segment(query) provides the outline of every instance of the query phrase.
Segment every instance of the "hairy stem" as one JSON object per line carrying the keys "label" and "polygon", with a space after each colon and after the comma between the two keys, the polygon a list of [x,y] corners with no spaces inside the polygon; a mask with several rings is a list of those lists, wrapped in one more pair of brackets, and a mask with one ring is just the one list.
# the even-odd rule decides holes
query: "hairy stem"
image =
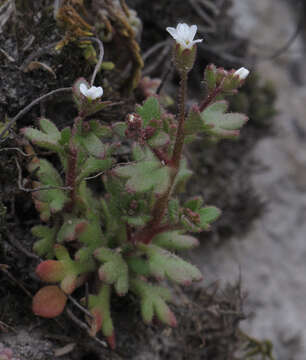
{"label": "hairy stem", "polygon": [[179,93],[179,105],[178,126],[175,144],[174,147],[172,158],[172,165],[177,171],[179,167],[179,166],[184,143],[184,133],[185,111],[185,103],[187,83],[187,73],[182,73],[181,76],[180,86]]}
{"label": "hairy stem", "polygon": [[185,111],[186,94],[187,86],[187,73],[182,73],[181,78],[179,92],[179,100],[178,123],[178,128],[172,158],[170,161],[171,170],[170,178],[170,182],[168,187],[166,191],[156,202],[154,206],[152,214],[153,216],[152,220],[140,231],[142,232],[136,235],[135,242],[142,242],[148,244],[157,233],[161,232],[160,229],[164,227],[160,225],[164,217],[168,204],[169,198],[173,189],[176,177],[179,170],[181,155],[183,150],[184,140],[184,133]]}
{"label": "hairy stem", "polygon": [[77,148],[71,143],[70,142],[69,151],[67,168],[66,177],[66,186],[71,188],[70,195],[71,202],[68,205],[67,210],[71,212],[75,203],[76,197],[76,179],[77,173],[76,175],[77,159]]}
{"label": "hairy stem", "polygon": [[202,112],[209,106],[222,91],[223,89],[223,85],[224,79],[223,79],[220,84],[220,85],[215,88],[202,102],[199,107],[199,111]]}

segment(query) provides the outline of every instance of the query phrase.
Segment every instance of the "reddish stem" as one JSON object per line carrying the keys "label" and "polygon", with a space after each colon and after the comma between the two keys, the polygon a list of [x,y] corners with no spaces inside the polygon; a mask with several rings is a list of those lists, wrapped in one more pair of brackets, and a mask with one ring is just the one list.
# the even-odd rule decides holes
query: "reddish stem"
{"label": "reddish stem", "polygon": [[67,187],[71,187],[70,195],[71,201],[68,206],[67,210],[71,212],[76,199],[76,188],[75,190],[76,184],[75,185],[76,180],[76,176],[77,158],[77,150],[75,146],[71,143],[70,142],[68,160],[66,178],[66,182],[65,182]]}
{"label": "reddish stem", "polygon": [[176,176],[178,172],[180,164],[181,155],[183,150],[184,140],[184,132],[185,110],[185,102],[187,83],[187,73],[182,73],[181,78],[179,92],[179,101],[178,126],[176,138],[172,157],[170,161],[172,172],[170,175],[170,182],[168,187],[166,191],[156,202],[154,206],[152,214],[153,216],[152,220],[136,235],[134,241],[149,244],[155,235],[160,232],[165,231],[165,227],[168,228],[169,224],[160,226],[166,212],[170,195],[172,191]]}
{"label": "reddish stem", "polygon": [[179,95],[179,113],[178,120],[179,118],[177,133],[171,162],[173,167],[178,170],[180,164],[180,160],[183,148],[184,142],[184,134],[185,112],[185,102],[187,82],[187,73],[183,73],[181,76]]}
{"label": "reddish stem", "polygon": [[202,112],[213,102],[218,95],[222,92],[223,88],[224,78],[221,82],[220,85],[215,88],[203,101],[200,105],[199,107],[199,111]]}

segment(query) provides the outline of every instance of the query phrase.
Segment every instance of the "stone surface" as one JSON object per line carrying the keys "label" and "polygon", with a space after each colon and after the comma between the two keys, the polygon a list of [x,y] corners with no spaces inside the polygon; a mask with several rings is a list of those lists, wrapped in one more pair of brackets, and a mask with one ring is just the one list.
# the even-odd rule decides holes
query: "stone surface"
{"label": "stone surface", "polygon": [[267,338],[273,341],[275,357],[279,360],[305,360],[306,348],[306,235],[306,125],[305,121],[306,101],[306,79],[298,75],[306,72],[302,35],[298,36],[288,49],[280,56],[273,59],[267,59],[291,37],[296,28],[298,14],[294,13],[289,2],[269,0],[235,0],[232,12],[237,20],[235,31],[251,39],[251,52],[256,58],[256,68],[265,78],[273,81],[278,90],[278,98],[276,106],[279,113],[275,119],[275,135],[259,141],[250,157],[255,158],[262,164],[253,175],[254,184],[266,203],[266,209],[262,217],[254,223],[253,228],[243,239],[234,238],[218,249],[205,247],[195,255],[197,261],[206,277],[206,281],[235,281],[241,272],[244,286],[248,291],[249,311],[256,313],[245,323],[245,329],[252,335],[260,339]]}

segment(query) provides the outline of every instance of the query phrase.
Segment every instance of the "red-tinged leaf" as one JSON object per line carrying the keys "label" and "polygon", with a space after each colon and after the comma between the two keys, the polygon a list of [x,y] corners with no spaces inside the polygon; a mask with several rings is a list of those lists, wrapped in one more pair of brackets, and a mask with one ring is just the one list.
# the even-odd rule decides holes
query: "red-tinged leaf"
{"label": "red-tinged leaf", "polygon": [[37,266],[36,271],[37,276],[42,280],[46,282],[52,282],[50,283],[58,282],[62,280],[64,276],[64,266],[60,261],[52,260],[48,260],[42,262]]}
{"label": "red-tinged leaf", "polygon": [[35,315],[40,316],[46,318],[53,318],[61,314],[65,307],[67,299],[66,295],[63,292],[58,286],[53,285],[51,286],[47,286],[40,289],[35,295],[33,299],[32,306],[32,310]]}
{"label": "red-tinged leaf", "polygon": [[85,230],[89,223],[85,220],[76,218],[72,218],[64,222],[59,232],[58,231],[57,241],[60,243],[67,241],[68,242],[76,240],[81,233]]}
{"label": "red-tinged leaf", "polygon": [[218,101],[208,106],[201,114],[201,117],[204,125],[208,127],[210,126],[214,126],[211,129],[207,128],[205,131],[209,134],[218,138],[236,138],[239,134],[239,129],[246,123],[248,119],[245,115],[237,113],[226,113],[229,104],[225,101]]}
{"label": "red-tinged leaf", "polygon": [[70,294],[75,290],[77,282],[77,276],[73,274],[69,274],[64,277],[64,278],[61,282],[61,288],[66,294]]}
{"label": "red-tinged leaf", "polygon": [[159,320],[162,322],[167,324],[172,327],[176,327],[177,326],[177,322],[176,318],[174,314],[167,305],[163,302],[157,302],[155,305],[155,311]]}
{"label": "red-tinged leaf", "polygon": [[94,308],[90,311],[93,316],[93,319],[88,319],[89,325],[90,323],[90,328],[89,333],[91,336],[95,336],[102,326],[103,318],[101,311],[97,308]]}
{"label": "red-tinged leaf", "polygon": [[114,332],[112,335],[107,337],[107,341],[109,345],[112,350],[115,350],[116,346],[115,335]]}

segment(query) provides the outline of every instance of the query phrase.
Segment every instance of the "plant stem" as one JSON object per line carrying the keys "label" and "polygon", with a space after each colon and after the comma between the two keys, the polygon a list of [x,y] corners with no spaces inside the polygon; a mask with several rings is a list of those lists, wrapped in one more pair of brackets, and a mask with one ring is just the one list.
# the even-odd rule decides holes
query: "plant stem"
{"label": "plant stem", "polygon": [[212,101],[214,101],[217,96],[221,93],[223,89],[223,85],[224,79],[223,79],[220,84],[220,85],[215,88],[202,102],[199,107],[199,111],[202,112],[210,105]]}
{"label": "plant stem", "polygon": [[186,100],[187,80],[187,73],[181,73],[181,78],[179,92],[179,100],[178,123],[178,127],[172,158],[169,165],[171,170],[170,179],[169,185],[166,191],[156,202],[153,209],[152,216],[153,214],[153,219],[143,228],[139,234],[136,234],[135,242],[142,242],[146,244],[150,243],[153,237],[158,233],[163,231],[164,226],[168,227],[169,225],[160,226],[160,224],[164,217],[168,204],[169,198],[173,189],[173,186],[179,169],[182,151],[183,151],[184,140],[185,104]]}
{"label": "plant stem", "polygon": [[177,132],[172,158],[172,165],[177,171],[178,169],[180,164],[180,160],[183,148],[184,142],[184,133],[185,111],[185,106],[187,82],[187,73],[182,73],[181,76],[180,86],[179,93],[179,113],[178,118],[179,120]]}
{"label": "plant stem", "polygon": [[71,200],[67,207],[67,211],[72,212],[74,203],[75,203],[76,197],[76,188],[75,190],[76,184],[76,175],[77,155],[77,150],[73,143],[71,141],[69,148],[68,160],[66,178],[66,186],[69,186],[71,189],[70,194],[70,198]]}

